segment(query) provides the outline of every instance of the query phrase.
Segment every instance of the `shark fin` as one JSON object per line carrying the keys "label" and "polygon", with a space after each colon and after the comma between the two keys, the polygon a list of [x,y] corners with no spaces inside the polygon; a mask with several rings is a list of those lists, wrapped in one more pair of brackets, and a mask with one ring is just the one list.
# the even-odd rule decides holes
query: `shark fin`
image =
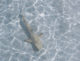
{"label": "shark fin", "polygon": [[31,43],[33,41],[29,39],[27,40],[23,40],[29,43]]}
{"label": "shark fin", "polygon": [[42,37],[43,35],[43,33],[41,33],[40,32],[39,37]]}

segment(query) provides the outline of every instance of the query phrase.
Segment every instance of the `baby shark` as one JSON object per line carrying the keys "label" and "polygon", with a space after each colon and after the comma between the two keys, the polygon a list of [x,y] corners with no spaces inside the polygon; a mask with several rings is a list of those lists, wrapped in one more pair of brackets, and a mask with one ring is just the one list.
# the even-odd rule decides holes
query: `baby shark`
{"label": "baby shark", "polygon": [[42,44],[40,38],[42,36],[42,32],[40,35],[38,35],[33,32],[31,27],[28,23],[23,15],[21,13],[20,17],[21,17],[24,24],[27,30],[29,35],[28,34],[29,39],[27,40],[25,40],[33,45],[31,46],[33,46],[38,50],[40,50],[42,48]]}

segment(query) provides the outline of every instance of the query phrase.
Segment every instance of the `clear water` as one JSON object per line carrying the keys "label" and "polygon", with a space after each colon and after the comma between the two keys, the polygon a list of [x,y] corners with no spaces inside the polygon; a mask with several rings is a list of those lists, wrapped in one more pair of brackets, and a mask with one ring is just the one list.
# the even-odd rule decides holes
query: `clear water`
{"label": "clear water", "polygon": [[[0,61],[80,61],[80,0],[21,0],[0,0]],[[23,9],[23,14],[24,12],[27,21],[28,21],[32,28],[35,33],[40,34],[38,33],[43,33],[43,37],[42,35],[41,39],[43,45],[43,48],[39,51],[35,51],[30,43],[24,42],[24,40],[28,39],[27,35],[24,31],[22,27],[22,22],[20,21],[19,14],[21,13],[21,9]]]}

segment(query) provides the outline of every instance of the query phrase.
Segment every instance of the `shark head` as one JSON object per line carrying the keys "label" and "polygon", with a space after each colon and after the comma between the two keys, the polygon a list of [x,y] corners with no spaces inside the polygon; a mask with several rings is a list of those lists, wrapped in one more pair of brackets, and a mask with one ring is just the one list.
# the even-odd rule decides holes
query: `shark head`
{"label": "shark head", "polygon": [[42,46],[42,44],[39,40],[38,43],[35,43],[35,48],[36,46],[37,50],[41,50]]}
{"label": "shark head", "polygon": [[32,43],[33,46],[32,46],[34,50],[38,51],[42,49],[42,45],[41,41],[37,41],[36,43]]}

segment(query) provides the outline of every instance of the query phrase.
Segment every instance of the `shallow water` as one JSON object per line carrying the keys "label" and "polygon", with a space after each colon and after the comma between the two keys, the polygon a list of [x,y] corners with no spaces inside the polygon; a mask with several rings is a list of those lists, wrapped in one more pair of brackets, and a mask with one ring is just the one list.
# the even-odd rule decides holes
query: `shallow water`
{"label": "shallow water", "polygon": [[[33,61],[80,61],[80,28],[80,1],[78,0],[0,0],[0,61]],[[21,25],[23,23],[20,21],[19,14],[21,13],[25,14],[26,20],[28,21],[32,28],[34,32],[38,34],[43,33],[43,36],[41,37],[41,41],[43,45],[43,48],[39,51],[35,51],[30,43],[24,42],[24,40],[28,39],[28,35],[26,32],[26,35]],[[21,10],[22,8],[23,12]]]}

